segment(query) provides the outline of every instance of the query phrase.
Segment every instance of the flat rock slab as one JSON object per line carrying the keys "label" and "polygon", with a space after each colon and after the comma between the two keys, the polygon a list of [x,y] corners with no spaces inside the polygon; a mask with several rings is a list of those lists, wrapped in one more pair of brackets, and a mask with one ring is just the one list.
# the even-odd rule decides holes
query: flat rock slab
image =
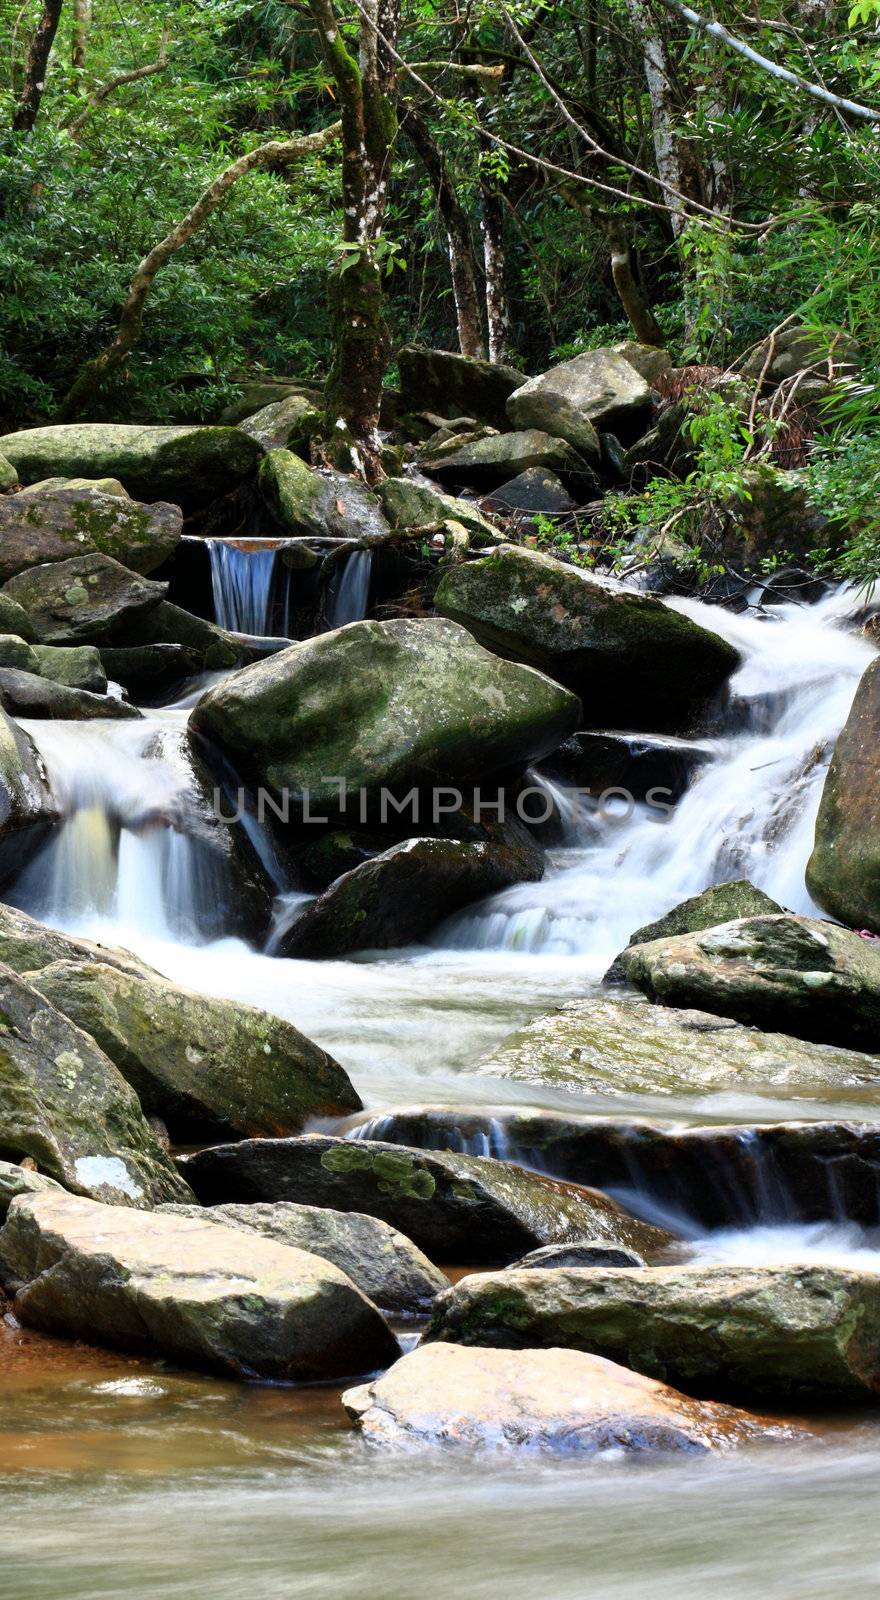
{"label": "flat rock slab", "polygon": [[674,1267],[635,1269],[564,1269],[513,1271],[467,1277],[437,1300],[427,1337],[454,1343],[520,1348],[566,1347],[601,1355],[697,1394],[745,1399],[848,1401],[872,1399],[880,1392],[880,1276],[840,1269],[796,1264],[772,1267]]}
{"label": "flat rock slab", "polygon": [[506,1452],[519,1449],[556,1455],[593,1454],[614,1450],[640,1455],[717,1452],[764,1437],[792,1432],[725,1405],[691,1399],[666,1386],[595,1355],[562,1349],[517,1351],[467,1348],[451,1345],[426,1345],[406,1355],[377,1380],[346,1391],[342,1398],[346,1411],[367,1439],[376,1444],[400,1448],[429,1446]]}
{"label": "flat rock slab", "polygon": [[240,1378],[259,1377],[293,1381],[327,1380],[375,1370],[396,1358],[400,1347],[374,1306],[339,1269],[325,1260],[265,1238],[183,1216],[127,1211],[74,1197],[43,1194],[15,1199],[0,1238],[0,1275],[15,1292],[15,1313],[26,1325],[119,1348],[160,1353],[184,1364]]}
{"label": "flat rock slab", "polygon": [[[161,1209],[254,1233],[327,1259],[340,1268],[365,1294],[386,1312],[408,1315],[428,1311],[439,1293],[449,1286],[447,1277],[405,1236],[385,1222],[365,1214],[283,1202],[272,1204],[165,1207]],[[3,1167],[0,1163],[0,1204],[4,1185]]]}
{"label": "flat rock slab", "polygon": [[733,1090],[829,1093],[848,1088],[880,1088],[880,1056],[814,1043],[779,1033],[768,1033],[707,1012],[646,1004],[638,999],[591,999],[569,1001],[556,1011],[537,1018],[478,1063],[479,1073],[614,1097],[641,1094],[671,1095],[694,1090]]}
{"label": "flat rock slab", "polygon": [[435,1262],[480,1265],[507,1262],[542,1244],[595,1238],[650,1254],[668,1242],[670,1235],[634,1218],[601,1193],[543,1178],[504,1162],[446,1152],[426,1152],[375,1142],[311,1135],[299,1139],[246,1141],[210,1149],[180,1160],[181,1172],[205,1204],[285,1200],[368,1213],[398,1228]]}

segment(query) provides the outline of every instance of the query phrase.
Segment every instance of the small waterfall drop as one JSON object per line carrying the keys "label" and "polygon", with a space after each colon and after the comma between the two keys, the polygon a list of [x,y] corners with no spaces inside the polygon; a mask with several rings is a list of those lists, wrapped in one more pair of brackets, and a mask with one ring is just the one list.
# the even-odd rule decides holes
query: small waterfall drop
{"label": "small waterfall drop", "polygon": [[273,583],[278,547],[278,541],[210,539],[208,543],[216,624],[230,631],[253,635],[270,634]]}
{"label": "small waterfall drop", "polygon": [[366,549],[352,552],[334,575],[331,584],[327,602],[328,630],[332,630],[365,618],[367,614],[372,567],[372,553]]}

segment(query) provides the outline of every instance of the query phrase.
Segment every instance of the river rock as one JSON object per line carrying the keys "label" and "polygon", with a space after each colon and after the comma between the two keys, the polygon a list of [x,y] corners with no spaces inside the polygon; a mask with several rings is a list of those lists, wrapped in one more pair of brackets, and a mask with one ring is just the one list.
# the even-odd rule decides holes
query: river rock
{"label": "river rock", "polygon": [[622,355],[611,350],[593,350],[567,361],[530,380],[512,394],[507,403],[507,414],[511,425],[518,429],[540,429],[567,441],[594,464],[598,464],[600,451],[597,430],[613,433],[626,443],[631,442],[649,427],[652,409],[652,394],[648,383]]}
{"label": "river rock", "polygon": [[0,453],[0,495],[16,489],[19,482],[17,469]]}
{"label": "river rock", "polygon": [[704,1011],[671,1009],[636,1000],[590,999],[569,1001],[558,1010],[537,1018],[477,1064],[479,1073],[611,1097],[713,1091],[783,1092],[789,1094],[820,1095],[849,1088],[875,1091],[880,1085],[880,1056],[809,1042],[780,1033],[768,1033]]}
{"label": "river rock", "polygon": [[492,434],[472,439],[459,436],[442,442],[436,447],[423,449],[419,459],[424,471],[443,482],[468,485],[486,490],[491,490],[533,467],[549,469],[563,477],[578,481],[587,497],[597,490],[598,484],[590,463],[578,455],[577,451],[563,440],[535,428],[524,431]]}
{"label": "river rock", "polygon": [[11,597],[7,595],[0,588],[0,633],[8,637],[13,636],[23,639],[30,644],[36,640],[36,631],[25,608]]}
{"label": "river rock", "polygon": [[524,1271],[469,1276],[437,1299],[426,1339],[460,1344],[518,1348],[572,1348],[618,1360],[646,1374],[694,1393],[737,1399],[865,1401],[880,1393],[880,1275],[805,1263],[766,1267],[676,1266],[662,1268]]}
{"label": "river rock", "polygon": [[73,688],[101,695],[106,693],[108,681],[99,650],[93,646],[78,646],[65,647],[37,644],[32,647],[36,665],[35,669],[44,679]]}
{"label": "river rock", "polygon": [[338,1268],[316,1256],[267,1239],[186,1216],[129,1211],[69,1196],[35,1195],[15,1200],[0,1239],[0,1271],[15,1290],[15,1314],[27,1326],[137,1352],[158,1353],[178,1362],[234,1377],[302,1381],[335,1380],[389,1363],[400,1349],[375,1307]]}
{"label": "river rock", "polygon": [[531,1252],[511,1265],[510,1270],[543,1270],[555,1268],[642,1268],[646,1266],[645,1260],[633,1251],[600,1243],[587,1241],[563,1245],[548,1245]]}
{"label": "river rock", "polygon": [[265,456],[260,468],[258,481],[262,496],[279,525],[289,536],[332,537],[367,540],[385,536],[389,529],[377,498],[366,485],[340,472],[317,472],[289,450],[273,449]]}
{"label": "river rock", "polygon": [[426,837],[409,839],[346,872],[296,918],[283,940],[278,953],[299,958],[331,958],[359,950],[400,947],[422,939],[446,916],[481,897],[521,881],[537,881],[543,874],[543,853],[526,837],[511,834],[470,841]]}
{"label": "river rock", "polygon": [[392,527],[396,529],[417,530],[427,528],[434,529],[449,519],[459,522],[469,534],[472,545],[490,545],[498,542],[502,536],[473,502],[447,494],[426,480],[399,477],[386,479],[377,486],[377,494]]}
{"label": "river rock", "polygon": [[33,647],[19,636],[0,634],[0,668],[13,670],[26,673],[38,674],[38,662]]}
{"label": "river rock", "polygon": [[382,788],[407,793],[412,787],[474,782],[507,768],[522,768],[555,747],[580,719],[577,699],[537,671],[503,662],[479,646],[465,629],[443,619],[361,622],[312,638],[239,672],[201,698],[189,721],[192,732],[217,745],[235,765],[300,811],[307,800],[313,821],[328,807],[340,808],[340,778],[353,805],[362,789],[371,801]]}
{"label": "river rock", "polygon": [[575,509],[576,503],[555,472],[546,467],[536,466],[525,470],[493,490],[487,503],[490,508],[506,514],[517,514],[553,516],[563,515]]}
{"label": "river rock", "polygon": [[[64,1193],[63,1188],[52,1179],[30,1168],[0,1160],[0,1220],[5,1219],[10,1205],[19,1195],[51,1192]],[[447,1287],[448,1281],[444,1276],[443,1287]]]}
{"label": "river rock", "polygon": [[38,849],[59,817],[58,807],[50,789],[42,761],[32,740],[4,710],[0,709],[0,883],[7,883],[11,876],[17,875],[31,855]]}
{"label": "river rock", "polygon": [[[784,908],[747,880],[740,879],[713,885],[698,895],[690,897],[653,922],[640,927],[629,937],[628,946],[639,945],[679,934],[694,933],[745,917],[784,914]],[[622,959],[619,955],[605,975],[604,983],[618,983],[627,981]]]}
{"label": "river rock", "polygon": [[96,552],[113,557],[129,570],[144,574],[151,572],[174,553],[180,538],[183,517],[178,506],[165,503],[142,506],[126,498],[66,488],[37,494],[31,492],[0,499],[0,583],[30,567]]}
{"label": "river rock", "polygon": [[220,670],[237,665],[242,660],[243,648],[241,638],[198,616],[164,599],[157,604],[133,618],[126,633],[127,647],[176,646],[197,663],[197,671]]}
{"label": "river rock", "polygon": [[94,941],[79,939],[49,927],[16,907],[0,902],[0,963],[20,974],[31,973],[58,961],[76,961],[136,964],[138,959],[130,952],[104,946]]}
{"label": "river rock", "polygon": [[519,1449],[553,1455],[600,1454],[610,1451],[639,1455],[702,1454],[724,1450],[783,1430],[733,1407],[693,1399],[602,1357],[564,1349],[512,1351],[441,1344],[423,1346],[407,1354],[379,1378],[345,1392],[341,1401],[352,1420],[371,1443],[412,1449],[413,1445],[491,1450],[493,1454]]}
{"label": "river rock", "polygon": [[595,1237],[649,1254],[668,1242],[668,1234],[634,1218],[599,1192],[560,1184],[503,1162],[449,1152],[424,1152],[376,1142],[312,1135],[297,1139],[251,1140],[203,1151],[181,1160],[181,1171],[205,1204],[285,1200],[371,1214],[398,1228],[434,1261],[477,1265],[507,1262],[540,1245]]}
{"label": "river rock", "polygon": [[108,643],[125,635],[138,619],[164,599],[168,586],[132,573],[110,556],[96,552],[29,568],[7,581],[2,592],[26,608],[41,643],[64,645]]}
{"label": "river rock", "polygon": [[598,796],[615,788],[643,801],[650,793],[662,802],[676,803],[687,790],[695,774],[715,759],[715,748],[711,743],[650,734],[612,731],[602,732],[583,731],[574,734],[547,760],[546,767],[554,776]]}
{"label": "river rock", "polygon": [[807,869],[807,883],[811,894],[826,911],[851,926],[880,933],[880,788],[878,766],[878,734],[880,730],[880,657],[869,665],[861,680],[846,723],[838,737],[823,791],[816,826],[814,847]]}
{"label": "river rock", "polygon": [[38,481],[29,485],[22,493],[29,496],[40,496],[43,492],[66,489],[113,496],[125,499],[132,499],[119,479],[111,477],[95,478],[57,476]]}
{"label": "river rock", "polygon": [[238,423],[240,430],[258,442],[265,451],[279,448],[306,451],[310,440],[323,426],[323,417],[313,398],[305,393],[293,393],[270,403]]}
{"label": "river rock", "polygon": [[[329,1260],[347,1275],[363,1293],[386,1313],[411,1316],[429,1310],[438,1293],[448,1287],[448,1279],[409,1239],[388,1224],[366,1214],[281,1202],[273,1204],[162,1207],[167,1210],[252,1232]],[[3,1168],[0,1164],[0,1204],[4,1186]]]}
{"label": "river rock", "polygon": [[506,427],[506,404],[508,397],[524,382],[522,373],[511,367],[446,351],[409,346],[398,352],[402,411],[433,411],[444,417],[468,416],[500,428]]}
{"label": "river rock", "polygon": [[256,471],[262,452],[260,444],[235,427],[161,426],[138,424],[77,423],[33,428],[0,437],[0,450],[15,467],[24,485],[52,476],[119,479],[134,498],[148,500],[164,497],[185,509],[198,509],[207,500],[220,497]]}
{"label": "river rock", "polygon": [[664,1005],[699,1008],[762,1028],[783,1030],[797,1037],[864,1050],[876,1048],[880,1039],[880,945],[829,923],[788,914],[739,919],[695,934],[687,934],[630,947],[619,957],[625,979]]}
{"label": "river rock", "polygon": [[653,598],[627,589],[612,580],[585,574],[550,557],[509,544],[475,561],[464,562],[445,573],[434,596],[437,611],[469,628],[480,642],[506,656],[533,665],[577,692],[584,703],[584,726],[637,726],[662,731],[681,729],[721,688],[740,660],[733,646]]}
{"label": "river rock", "polygon": [[134,720],[141,718],[142,713],[133,706],[117,698],[103,694],[94,694],[55,682],[29,672],[0,667],[0,704],[6,712],[17,717],[82,721],[99,719]]}
{"label": "river rock", "polygon": [[109,679],[120,684],[138,702],[149,703],[183,684],[204,670],[204,656],[200,651],[175,643],[155,643],[143,645],[102,647],[99,653],[104,671]]}
{"label": "river rock", "polygon": [[143,1115],[135,1093],[95,1041],[9,968],[0,968],[0,1001],[5,1021],[3,1055],[0,1064],[0,1148],[6,1156],[31,1156],[41,1169],[74,1191],[120,1205],[152,1205],[163,1201],[186,1200],[191,1196]]}

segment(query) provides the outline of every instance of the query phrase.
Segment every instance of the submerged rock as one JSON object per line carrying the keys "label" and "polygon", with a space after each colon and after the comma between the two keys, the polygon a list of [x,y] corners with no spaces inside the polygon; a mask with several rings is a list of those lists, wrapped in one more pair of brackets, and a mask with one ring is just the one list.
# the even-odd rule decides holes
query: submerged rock
{"label": "submerged rock", "polygon": [[220,497],[256,471],[262,452],[262,446],[235,427],[165,426],[138,424],[77,423],[34,428],[6,435],[0,439],[0,450],[15,467],[22,483],[31,484],[51,476],[118,479],[132,496],[146,500],[164,497],[186,509],[197,509],[208,499]]}
{"label": "submerged rock", "polygon": [[118,496],[67,488],[0,498],[0,584],[26,568],[95,552],[111,556],[131,571],[148,574],[171,556],[180,540],[182,515],[178,506],[165,503],[142,505]]}
{"label": "submerged rock", "polygon": [[880,659],[873,661],[863,675],[845,725],[839,735],[824,786],[816,826],[814,849],[807,867],[807,883],[811,894],[830,914],[853,926],[880,933],[880,762],[878,756],[880,725]]}
{"label": "submerged rock", "polygon": [[[698,932],[744,917],[784,914],[784,908],[744,878],[713,885],[698,895],[686,899],[657,920],[636,930],[627,942],[629,947],[680,934]],[[617,956],[605,976],[604,983],[624,982],[626,976],[621,956]]]}
{"label": "submerged rock", "polygon": [[514,428],[538,428],[566,440],[588,457],[597,461],[599,450],[597,430],[610,431],[628,443],[645,431],[651,419],[652,397],[649,385],[624,356],[612,350],[593,350],[567,361],[530,380],[513,393],[507,404],[507,415]]}
{"label": "submerged rock", "polygon": [[0,1274],[15,1291],[15,1314],[27,1326],[137,1352],[159,1353],[181,1363],[235,1377],[306,1381],[338,1379],[388,1363],[400,1352],[396,1341],[374,1306],[339,1269],[323,1259],[255,1235],[184,1216],[126,1211],[69,1196],[39,1195],[15,1200],[0,1239]]}
{"label": "submerged rock", "polygon": [[880,1089],[880,1056],[809,1042],[777,1032],[768,1033],[707,1012],[650,1005],[638,1000],[589,998],[567,1002],[561,1009],[538,1018],[478,1063],[479,1073],[613,1097],[637,1094],[666,1095],[705,1090],[826,1094],[848,1088]]}
{"label": "submerged rock", "polygon": [[[428,1311],[438,1293],[448,1287],[448,1279],[404,1234],[373,1216],[281,1201],[275,1204],[223,1205],[204,1207],[177,1206],[161,1208],[267,1237],[329,1260],[346,1274],[384,1312],[411,1315]],[[3,1173],[0,1167],[0,1201],[3,1193]]]}
{"label": "submerged rock", "polygon": [[627,1363],[638,1371],[698,1394],[745,1399],[849,1401],[872,1399],[880,1390],[880,1276],[835,1268],[798,1264],[769,1267],[685,1266],[638,1269],[516,1271],[470,1276],[438,1298],[426,1338],[457,1344],[528,1348],[562,1347],[587,1351]]}
{"label": "submerged rock", "polygon": [[15,670],[0,666],[0,705],[9,714],[19,717],[40,719],[47,718],[75,721],[97,720],[138,720],[143,714],[133,706],[117,698],[103,694],[95,694],[46,679],[32,672]]}
{"label": "submerged rock", "polygon": [[480,421],[502,428],[506,426],[506,404],[508,397],[523,383],[523,374],[511,367],[446,351],[409,346],[398,352],[402,410],[407,411],[434,411],[445,417],[470,416]]}
{"label": "submerged rock", "polygon": [[144,1206],[192,1197],[142,1113],[136,1094],[88,1033],[75,1026],[33,986],[5,967],[0,969],[0,1003],[4,1021],[0,1053],[0,1150],[7,1156],[31,1156],[42,1170],[76,1192],[124,1206]]}
{"label": "submerged rock", "polygon": [[880,946],[848,930],[802,916],[786,915],[746,917],[701,932],[662,939],[628,948],[618,959],[627,980],[664,1005],[699,1008],[762,1028],[782,1030],[799,1038],[871,1051],[880,1039]]}
{"label": "submerged rock", "polygon": [[299,1132],[311,1116],[342,1116],[362,1105],[342,1067],[290,1023],[250,1005],[191,993],[145,968],[61,960],[32,974],[29,981],[58,1009],[95,1039],[135,1090],[145,1113],[159,1115],[174,1140],[182,1142],[238,1135],[280,1135]]}
{"label": "submerged rock", "polygon": [[521,547],[506,545],[477,560],[465,562],[445,573],[435,594],[436,610],[468,628],[483,644],[509,658],[529,663],[575,691],[583,700],[584,725],[635,726],[660,730],[681,729],[722,687],[739,662],[738,654],[728,643],[657,600]]}
{"label": "submerged rock", "polygon": [[181,1160],[181,1169],[203,1203],[288,1200],[374,1215],[398,1228],[433,1260],[463,1264],[492,1264],[508,1261],[541,1244],[599,1237],[646,1254],[661,1247],[669,1237],[664,1231],[636,1220],[603,1194],[555,1182],[500,1161],[445,1152],[429,1153],[380,1143],[313,1135],[298,1139],[248,1141],[207,1150]]}
{"label": "submerged rock", "polygon": [[426,1345],[406,1355],[379,1378],[342,1394],[344,1409],[370,1442],[387,1446],[434,1446],[501,1451],[523,1449],[556,1455],[591,1454],[622,1450],[636,1455],[715,1452],[768,1435],[791,1432],[728,1406],[695,1400],[599,1356],[564,1349],[516,1351],[466,1348],[451,1344]]}
{"label": "submerged rock", "polygon": [[308,640],[241,671],[204,695],[191,715],[190,728],[206,741],[213,741],[246,775],[286,798],[297,815],[307,800],[312,821],[329,808],[340,810],[340,780],[355,809],[359,790],[372,801],[384,787],[405,795],[412,787],[473,782],[508,768],[521,768],[556,746],[579,719],[576,697],[534,670],[504,662],[480,647],[466,630],[442,619],[421,621],[360,622]]}
{"label": "submerged rock", "polygon": [[3,593],[27,609],[40,643],[64,645],[109,643],[126,635],[133,624],[163,600],[168,586],[132,573],[110,556],[96,552],[29,568],[9,580],[3,587]]}

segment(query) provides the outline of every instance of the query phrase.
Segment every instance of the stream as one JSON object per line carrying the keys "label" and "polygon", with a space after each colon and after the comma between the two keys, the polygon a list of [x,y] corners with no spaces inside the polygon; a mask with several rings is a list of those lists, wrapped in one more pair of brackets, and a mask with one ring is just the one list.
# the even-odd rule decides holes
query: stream
{"label": "stream", "polygon": [[[116,1596],[259,1597],[438,1597],[457,1587],[471,1597],[660,1597],[814,1597],[874,1594],[880,1574],[880,1547],[873,1516],[880,1475],[880,1423],[843,1417],[821,1423],[812,1445],[753,1449],[727,1461],[636,1466],[608,1457],[584,1464],[376,1458],[347,1427],[334,1391],[239,1387],[0,1329],[0,1356],[11,1377],[0,1422],[3,1523],[0,1593],[19,1600],[115,1600]],[[863,1097],[839,1093],[803,1101],[755,1090],[600,1097],[478,1076],[475,1063],[516,1027],[567,999],[595,992],[602,974],[633,930],[714,882],[744,876],[794,911],[816,914],[803,881],[827,759],[873,649],[849,623],[859,598],[841,591],[814,605],[737,616],[687,600],[670,603],[732,641],[743,655],[729,705],[711,741],[715,753],[673,812],[625,805],[618,815],[565,795],[566,832],[541,883],[517,886],[447,921],[428,946],[356,959],[316,963],[275,959],[210,926],[225,888],[198,837],[198,797],[184,747],[191,698],[133,723],[29,723],[67,820],[8,895],[15,904],[62,929],[131,948],[182,985],[259,1004],[288,1018],[342,1061],[373,1118],[420,1103],[498,1115],[520,1108],[688,1123],[870,1116]],[[769,1219],[695,1239],[692,1253],[704,1261],[825,1260],[880,1270],[880,1241],[844,1220],[799,1226]],[[270,563],[249,589],[236,568],[237,616],[255,616],[266,597]],[[352,569],[340,586],[338,608],[364,606],[370,571]]]}

